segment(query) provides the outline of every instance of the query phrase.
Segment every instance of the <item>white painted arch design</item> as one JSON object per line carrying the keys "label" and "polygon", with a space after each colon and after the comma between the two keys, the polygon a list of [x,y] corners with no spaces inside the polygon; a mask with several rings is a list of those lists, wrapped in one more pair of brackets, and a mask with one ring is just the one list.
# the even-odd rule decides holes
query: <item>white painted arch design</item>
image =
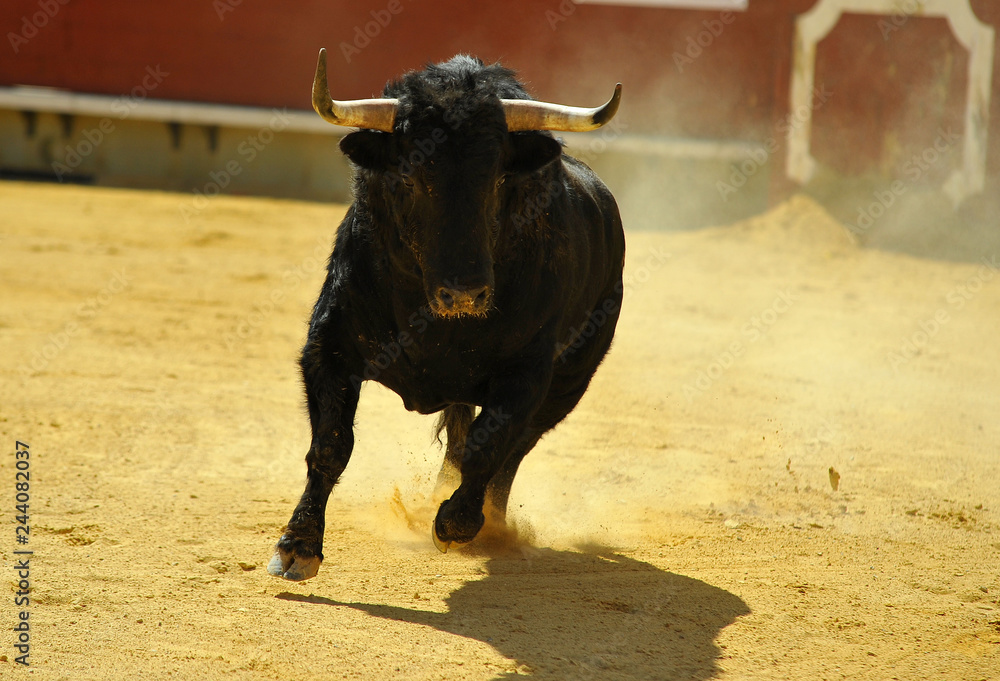
{"label": "white painted arch design", "polygon": [[968,79],[962,165],[946,180],[943,189],[956,206],[969,196],[982,191],[984,185],[994,44],[994,28],[978,21],[967,0],[820,0],[813,8],[796,19],[790,94],[790,106],[801,124],[792,127],[788,139],[786,169],[788,177],[804,185],[816,170],[816,162],[810,152],[812,105],[817,44],[831,31],[843,13],[848,12],[895,16],[929,16],[946,18],[955,37],[969,52]]}

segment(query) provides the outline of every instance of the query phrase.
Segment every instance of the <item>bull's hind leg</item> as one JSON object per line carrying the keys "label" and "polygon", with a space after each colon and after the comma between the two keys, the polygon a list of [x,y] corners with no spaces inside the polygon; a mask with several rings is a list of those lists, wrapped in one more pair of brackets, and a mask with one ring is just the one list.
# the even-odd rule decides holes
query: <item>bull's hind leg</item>
{"label": "bull's hind leg", "polygon": [[446,453],[437,480],[435,495],[439,500],[445,496],[451,494],[461,481],[461,462],[469,429],[475,417],[475,411],[473,405],[459,404],[453,404],[446,408],[442,413],[438,423],[436,435],[439,441],[442,432],[446,432]]}
{"label": "bull's hind leg", "polygon": [[320,343],[310,341],[304,350],[301,362],[312,432],[312,442],[306,457],[307,479],[305,489],[276,547],[276,551],[267,568],[270,574],[297,581],[315,576],[323,559],[323,542],[326,506],[330,493],[349,461],[354,442],[353,425],[359,394],[357,387],[349,380],[347,371],[338,365],[336,353],[324,353]]}

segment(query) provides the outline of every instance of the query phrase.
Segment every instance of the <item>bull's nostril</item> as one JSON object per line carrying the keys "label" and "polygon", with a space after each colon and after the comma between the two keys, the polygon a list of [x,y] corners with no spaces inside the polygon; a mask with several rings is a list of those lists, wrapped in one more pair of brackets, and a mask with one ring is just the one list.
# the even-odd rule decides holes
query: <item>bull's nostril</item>
{"label": "bull's nostril", "polygon": [[480,286],[471,288],[457,287],[440,287],[437,291],[435,297],[439,308],[445,311],[461,314],[470,313],[480,313],[487,308],[490,296],[490,286]]}

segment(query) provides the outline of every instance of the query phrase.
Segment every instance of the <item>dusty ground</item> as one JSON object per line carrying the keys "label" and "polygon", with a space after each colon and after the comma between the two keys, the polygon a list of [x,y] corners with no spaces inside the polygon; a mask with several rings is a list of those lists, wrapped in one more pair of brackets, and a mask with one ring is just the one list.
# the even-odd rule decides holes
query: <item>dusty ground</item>
{"label": "dusty ground", "polygon": [[[341,206],[218,197],[186,224],[179,210],[190,196],[3,182],[0,186],[0,345],[4,585],[0,677],[49,679],[175,678],[188,679],[499,679],[522,675],[542,679],[1000,679],[1000,276],[982,262],[949,263],[857,248],[822,210],[801,196],[748,223],[684,234],[629,234],[629,293],[615,346],[580,407],[527,458],[511,498],[523,542],[440,554],[431,545],[429,492],[441,453],[431,443],[432,418],[405,413],[397,396],[370,384],[361,398],[354,458],[330,505],[326,562],[316,580],[295,584],[268,577],[263,567],[302,487],[308,432],[295,363]],[[31,670],[14,663],[15,571],[14,441],[30,443]]]}

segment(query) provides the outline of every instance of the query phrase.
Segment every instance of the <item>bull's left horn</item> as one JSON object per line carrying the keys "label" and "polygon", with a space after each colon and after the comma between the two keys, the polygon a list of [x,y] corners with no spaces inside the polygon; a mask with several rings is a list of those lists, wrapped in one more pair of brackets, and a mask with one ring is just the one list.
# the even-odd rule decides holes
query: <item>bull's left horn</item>
{"label": "bull's left horn", "polygon": [[603,105],[595,108],[572,107],[553,103],[530,100],[502,99],[508,131],[542,130],[576,132],[589,131],[599,128],[611,120],[617,112],[621,96],[621,86],[619,82],[611,99]]}
{"label": "bull's left horn", "polygon": [[399,100],[386,98],[343,101],[336,101],[331,98],[328,85],[326,49],[320,48],[312,92],[312,106],[324,120],[336,125],[372,129],[392,133]]}

